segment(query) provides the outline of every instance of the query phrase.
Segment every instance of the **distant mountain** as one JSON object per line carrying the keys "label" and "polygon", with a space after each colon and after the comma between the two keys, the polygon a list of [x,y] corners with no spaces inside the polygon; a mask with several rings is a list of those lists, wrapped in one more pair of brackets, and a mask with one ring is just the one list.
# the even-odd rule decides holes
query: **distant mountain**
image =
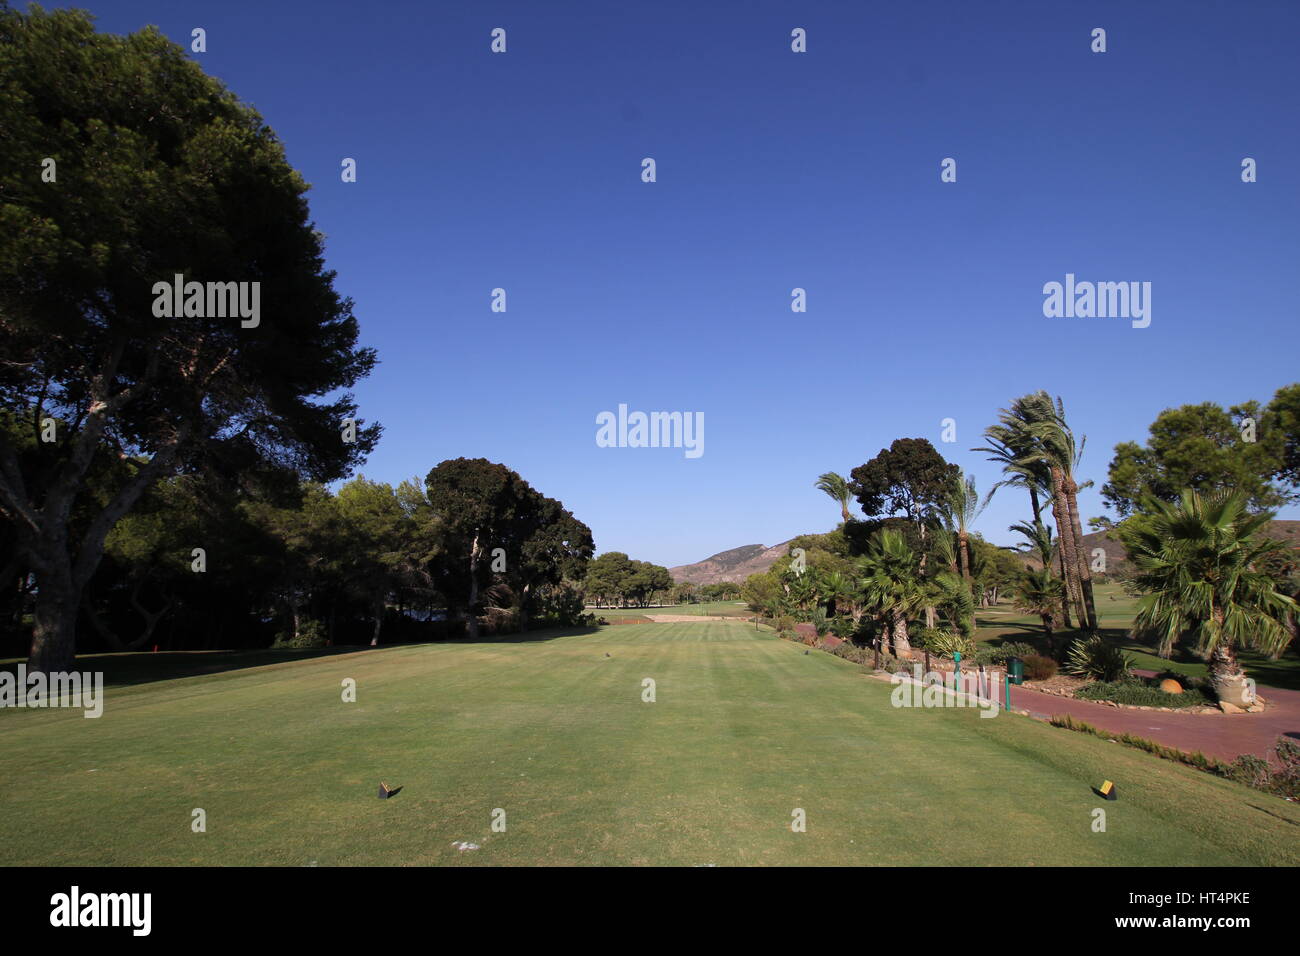
{"label": "distant mountain", "polygon": [[[701,585],[727,581],[741,583],[751,574],[766,572],[777,559],[787,554],[789,541],[771,547],[755,544],[743,546],[719,553],[696,563],[669,568],[674,581]],[[1119,542],[1110,539],[1105,531],[1087,533],[1083,537],[1084,551],[1091,562],[1093,549],[1102,548],[1106,551],[1106,568],[1115,568],[1127,560],[1127,555]],[[1300,548],[1300,520],[1274,520],[1265,528],[1265,533]],[[1036,566],[1039,559],[1029,554],[1023,554],[1025,561]]]}
{"label": "distant mountain", "polygon": [[[1106,568],[1114,568],[1127,561],[1127,555],[1120,542],[1110,539],[1106,530],[1083,534],[1083,547],[1086,556],[1091,562],[1094,548],[1102,548],[1106,552]],[[1264,528],[1264,533],[1270,537],[1283,541],[1294,547],[1300,548],[1300,520],[1283,519],[1270,521]],[[1025,558],[1027,562],[1037,565],[1039,561],[1026,553]]]}
{"label": "distant mountain", "polygon": [[719,553],[696,563],[669,568],[674,581],[700,585],[727,582],[742,583],[749,575],[764,572],[778,559],[786,554],[789,541],[770,547],[759,544],[747,545]]}

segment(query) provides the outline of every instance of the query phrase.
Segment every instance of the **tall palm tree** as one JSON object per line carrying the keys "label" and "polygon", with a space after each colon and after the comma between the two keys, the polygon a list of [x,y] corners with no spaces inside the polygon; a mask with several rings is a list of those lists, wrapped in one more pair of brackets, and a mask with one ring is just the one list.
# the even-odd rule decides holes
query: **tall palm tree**
{"label": "tall palm tree", "polygon": [[961,576],[968,583],[971,577],[970,560],[969,528],[984,510],[990,500],[992,492],[981,501],[977,492],[974,477],[967,474],[964,478],[956,478],[943,505],[943,512],[948,523],[957,536],[957,554]]}
{"label": "tall palm tree", "polygon": [[[1061,621],[1066,630],[1071,627],[1071,604],[1081,599],[1081,587],[1076,586],[1076,560],[1066,560],[1068,554],[1073,559],[1072,536],[1063,536],[1059,533],[1063,525],[1064,503],[1059,512],[1055,506],[1057,500],[1053,492],[1051,467],[1040,452],[1039,440],[1032,432],[1034,424],[1052,416],[1054,407],[1046,393],[1041,391],[1015,399],[1010,408],[999,410],[999,423],[988,427],[983,434],[990,444],[972,450],[991,453],[989,460],[1000,463],[1007,478],[995,485],[992,492],[1003,486],[1022,487],[1029,492],[1035,525],[1042,523],[1042,501],[1046,499],[1054,502],[1054,516],[1058,516],[1058,541],[1063,584],[1062,594]],[[1045,562],[1050,564],[1050,554]]]}
{"label": "tall palm tree", "polygon": [[863,563],[867,573],[865,589],[873,605],[881,611],[893,640],[893,652],[896,657],[906,657],[910,649],[908,630],[908,617],[925,606],[929,599],[929,590],[920,572],[917,556],[900,533],[885,528],[870,540]]}
{"label": "tall palm tree", "polygon": [[852,517],[847,506],[851,496],[848,481],[838,473],[828,472],[819,477],[815,484],[816,488],[822,491],[839,503],[843,521],[847,523]]}
{"label": "tall palm tree", "polygon": [[1033,406],[1038,416],[1030,425],[1029,432],[1037,441],[1038,447],[1031,455],[1046,463],[1050,469],[1054,500],[1053,511],[1058,523],[1058,541],[1069,548],[1066,553],[1067,565],[1072,564],[1081,621],[1092,631],[1098,629],[1090,568],[1082,543],[1082,522],[1078,511],[1077,494],[1079,487],[1074,477],[1074,471],[1080,460],[1087,437],[1077,442],[1065,419],[1063,401],[1058,397],[1054,404],[1047,393],[1035,393]]}
{"label": "tall palm tree", "polygon": [[1220,699],[1240,707],[1252,702],[1234,650],[1246,646],[1277,657],[1294,637],[1287,625],[1298,604],[1279,589],[1280,583],[1262,569],[1268,560],[1287,546],[1260,533],[1273,516],[1268,512],[1250,515],[1244,494],[1205,496],[1186,489],[1177,504],[1149,498],[1142,503],[1146,515],[1126,524],[1120,534],[1135,566],[1134,584],[1143,593],[1134,624],[1135,633],[1157,638],[1160,656],[1168,657],[1174,646],[1185,640],[1196,640],[1199,653],[1208,658],[1211,679]]}

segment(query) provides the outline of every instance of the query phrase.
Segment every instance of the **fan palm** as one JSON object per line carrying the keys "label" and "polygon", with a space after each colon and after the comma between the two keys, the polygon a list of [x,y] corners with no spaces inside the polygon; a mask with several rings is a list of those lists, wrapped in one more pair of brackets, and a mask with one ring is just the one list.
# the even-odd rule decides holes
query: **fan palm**
{"label": "fan palm", "polygon": [[1249,514],[1244,494],[1205,496],[1187,489],[1177,504],[1148,498],[1143,505],[1146,516],[1128,524],[1121,535],[1135,567],[1134,584],[1143,593],[1134,625],[1135,633],[1156,638],[1160,655],[1168,657],[1175,645],[1189,639],[1197,641],[1197,649],[1209,662],[1210,676],[1220,699],[1239,706],[1253,702],[1235,652],[1237,647],[1248,647],[1276,657],[1293,639],[1287,625],[1298,605],[1279,589],[1279,582],[1262,570],[1268,560],[1287,546],[1261,533],[1272,514]]}
{"label": "fan palm", "polygon": [[842,476],[834,472],[827,472],[819,477],[814,486],[839,503],[843,521],[847,523],[852,518],[848,508],[848,503],[851,496],[848,481]]}
{"label": "fan palm", "polygon": [[906,657],[910,649],[907,620],[909,616],[926,605],[929,598],[928,589],[919,569],[917,555],[898,532],[886,528],[871,539],[862,563],[866,574],[865,587],[870,603],[880,611],[892,636],[893,652],[896,657]]}

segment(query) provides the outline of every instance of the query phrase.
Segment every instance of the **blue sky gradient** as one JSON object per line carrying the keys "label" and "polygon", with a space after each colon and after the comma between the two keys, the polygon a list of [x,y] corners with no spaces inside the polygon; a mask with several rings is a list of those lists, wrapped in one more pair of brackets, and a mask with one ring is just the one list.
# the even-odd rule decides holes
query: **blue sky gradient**
{"label": "blue sky gradient", "polygon": [[[393,483],[455,456],[504,461],[591,526],[598,547],[673,566],[736,546],[833,528],[838,510],[812,483],[824,470],[848,472],[899,437],[925,436],[988,489],[999,472],[970,449],[1011,398],[1041,387],[1064,397],[1071,424],[1089,440],[1079,477],[1097,482],[1079,497],[1085,517],[1101,513],[1098,491],[1116,442],[1141,439],[1160,410],[1188,402],[1263,400],[1300,376],[1296,354],[1300,128],[1300,3],[514,3],[150,2],[90,3],[101,30],[126,33],[151,23],[188,48],[191,28],[204,27],[209,50],[195,59],[264,115],[313,189],[309,197],[341,292],[354,298],[365,344],[377,348],[382,365],[357,391],[364,416],[387,429],[364,474]],[[1082,280],[1151,281],[1152,325],[1135,330],[1126,319],[1045,319],[1042,286],[1070,272]],[[681,450],[597,448],[595,416],[618,407],[704,412],[705,455],[690,461]],[[993,542],[1011,543],[1007,525],[1028,515],[1024,493],[1002,491],[975,527]],[[508,30],[508,53],[488,52],[493,27]],[[358,182],[340,182],[341,158],[357,158]],[[942,158],[958,160],[958,182],[939,182]],[[808,53],[790,52],[792,28],[808,30]],[[1240,161],[1258,160],[1259,182],[1241,183]],[[792,288],[807,289],[808,313],[790,312]],[[493,287],[507,289],[508,312],[488,310]],[[1092,28],[1107,29],[1108,52],[1089,51]],[[957,443],[939,442],[944,417],[957,420]],[[656,158],[658,182],[640,182],[644,156]]]}

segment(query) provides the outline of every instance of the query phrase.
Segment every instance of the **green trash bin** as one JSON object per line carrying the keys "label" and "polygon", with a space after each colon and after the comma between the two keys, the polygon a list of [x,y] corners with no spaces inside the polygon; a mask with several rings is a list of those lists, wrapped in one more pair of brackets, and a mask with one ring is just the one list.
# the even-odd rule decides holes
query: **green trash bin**
{"label": "green trash bin", "polygon": [[1023,684],[1024,663],[1022,659],[1016,657],[1008,658],[1007,665],[1010,682],[1015,685],[1019,685]]}

